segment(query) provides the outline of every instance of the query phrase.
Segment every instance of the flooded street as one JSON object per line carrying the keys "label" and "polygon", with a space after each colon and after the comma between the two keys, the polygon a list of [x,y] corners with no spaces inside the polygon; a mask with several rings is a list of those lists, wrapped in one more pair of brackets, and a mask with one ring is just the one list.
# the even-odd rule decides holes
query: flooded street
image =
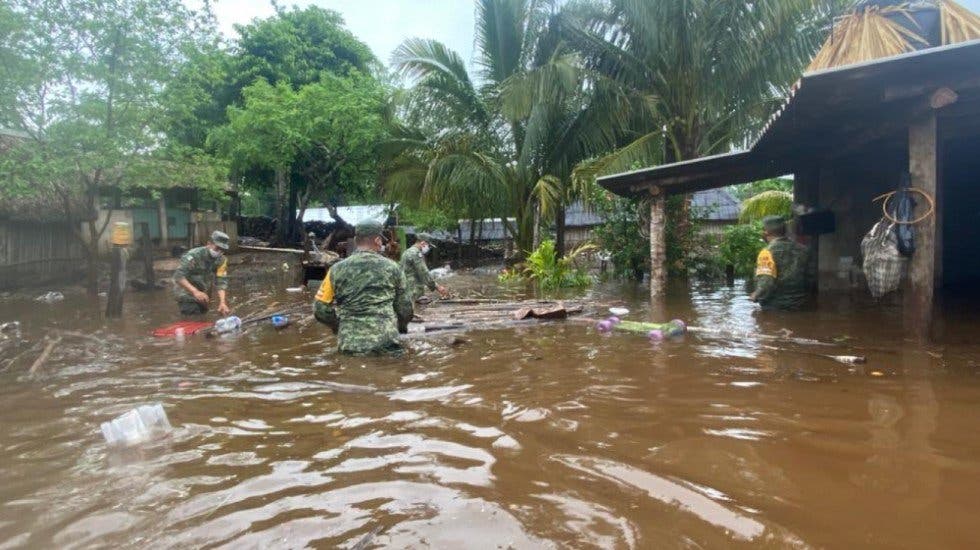
{"label": "flooded street", "polygon": [[[817,312],[759,317],[741,289],[713,288],[674,291],[666,311],[696,326],[773,333],[785,327],[799,336],[847,342],[834,348],[784,345],[753,339],[687,337],[657,345],[627,332],[601,336],[587,323],[569,322],[415,339],[406,358],[349,358],[335,354],[335,337],[319,324],[253,328],[237,338],[153,339],[148,332],[176,317],[168,292],[128,295],[123,322],[93,320],[83,296],[50,305],[12,299],[3,303],[0,322],[20,319],[24,338],[37,342],[53,327],[93,334],[103,341],[65,340],[33,379],[26,376],[36,350],[0,374],[0,548],[354,547],[363,539],[369,548],[971,548],[980,544],[974,523],[980,484],[980,377],[976,322],[947,316],[947,345],[924,348],[903,342],[897,307],[867,310],[826,299]],[[127,452],[107,450],[98,425],[140,403],[162,402],[176,430],[167,440]],[[598,316],[612,303],[630,306],[632,320],[650,320],[644,286],[611,282],[587,293],[587,316]],[[463,295],[495,288],[493,279],[458,274],[448,282]],[[807,352],[868,355],[868,365],[849,367]],[[268,300],[309,302],[312,296],[281,294]],[[245,293],[233,282],[232,297]]]}

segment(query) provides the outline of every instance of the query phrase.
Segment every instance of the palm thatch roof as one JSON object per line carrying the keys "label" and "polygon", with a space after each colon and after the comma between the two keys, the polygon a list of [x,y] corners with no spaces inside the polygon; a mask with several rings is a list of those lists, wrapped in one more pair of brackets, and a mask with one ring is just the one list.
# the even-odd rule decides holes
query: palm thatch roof
{"label": "palm thatch roof", "polygon": [[917,50],[980,39],[980,16],[951,0],[930,0],[908,1],[886,0],[862,0],[847,14],[837,19],[829,37],[812,61],[807,72],[848,65],[901,54]]}
{"label": "palm thatch roof", "polygon": [[39,193],[35,192],[17,196],[6,196],[0,197],[0,221],[51,223],[60,223],[70,221],[82,222],[93,218],[95,214],[85,199],[80,195],[69,197],[67,201],[62,197],[52,192]]}

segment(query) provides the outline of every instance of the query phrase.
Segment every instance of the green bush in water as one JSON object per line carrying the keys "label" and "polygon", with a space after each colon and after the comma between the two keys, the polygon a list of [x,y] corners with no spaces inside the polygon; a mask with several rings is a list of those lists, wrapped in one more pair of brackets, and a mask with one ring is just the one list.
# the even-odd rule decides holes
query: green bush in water
{"label": "green bush in water", "polygon": [[587,272],[576,265],[576,258],[586,252],[595,248],[593,244],[585,244],[579,247],[564,257],[558,257],[554,240],[547,240],[542,242],[540,246],[529,255],[525,263],[524,272],[525,277],[534,281],[544,290],[589,286],[592,282],[592,278]]}
{"label": "green bush in water", "polygon": [[758,221],[750,224],[741,224],[732,226],[726,229],[720,248],[721,255],[726,264],[734,265],[736,277],[748,277],[753,274],[758,254],[766,245],[762,238],[762,223]]}

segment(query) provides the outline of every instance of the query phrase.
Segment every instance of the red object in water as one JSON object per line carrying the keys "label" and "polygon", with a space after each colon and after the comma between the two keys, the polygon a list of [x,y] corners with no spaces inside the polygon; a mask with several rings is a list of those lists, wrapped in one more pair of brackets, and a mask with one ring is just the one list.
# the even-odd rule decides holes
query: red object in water
{"label": "red object in water", "polygon": [[185,335],[192,335],[198,332],[211,328],[214,323],[201,321],[182,321],[158,328],[153,331],[153,335],[157,337],[173,337],[178,329],[183,329]]}

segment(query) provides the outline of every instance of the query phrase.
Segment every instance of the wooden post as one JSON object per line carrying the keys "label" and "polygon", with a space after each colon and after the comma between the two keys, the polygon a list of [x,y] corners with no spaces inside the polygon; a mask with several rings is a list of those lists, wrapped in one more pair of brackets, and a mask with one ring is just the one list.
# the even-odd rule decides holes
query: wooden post
{"label": "wooden post", "polygon": [[[909,270],[909,290],[906,294],[904,307],[905,311],[906,330],[911,335],[921,340],[928,339],[931,328],[935,281],[936,245],[936,216],[932,215],[915,226],[916,250],[912,257]],[[909,170],[913,186],[935,197],[937,193],[938,165],[939,153],[938,148],[937,119],[933,112],[928,116],[912,124],[909,131]],[[919,199],[913,217],[918,217],[929,208],[928,202]]]}
{"label": "wooden post", "polygon": [[106,313],[106,318],[118,318],[122,315],[123,297],[126,284],[126,262],[128,258],[126,246],[132,242],[132,235],[130,226],[125,223],[118,223],[114,226],[111,238],[111,258],[110,285],[108,291]]}
{"label": "wooden post", "polygon": [[650,257],[651,261],[650,284],[650,295],[652,304],[665,297],[666,288],[666,197],[661,188],[657,187],[650,187],[651,198],[650,205]]}
{"label": "wooden post", "polygon": [[141,224],[141,248],[144,264],[144,278],[148,289],[155,289],[155,275],[153,266],[154,258],[152,242],[150,236],[149,224],[145,222]]}
{"label": "wooden post", "polygon": [[168,242],[169,236],[168,220],[166,206],[166,199],[162,194],[158,201],[158,220],[160,228],[160,246],[165,249],[169,248]]}

